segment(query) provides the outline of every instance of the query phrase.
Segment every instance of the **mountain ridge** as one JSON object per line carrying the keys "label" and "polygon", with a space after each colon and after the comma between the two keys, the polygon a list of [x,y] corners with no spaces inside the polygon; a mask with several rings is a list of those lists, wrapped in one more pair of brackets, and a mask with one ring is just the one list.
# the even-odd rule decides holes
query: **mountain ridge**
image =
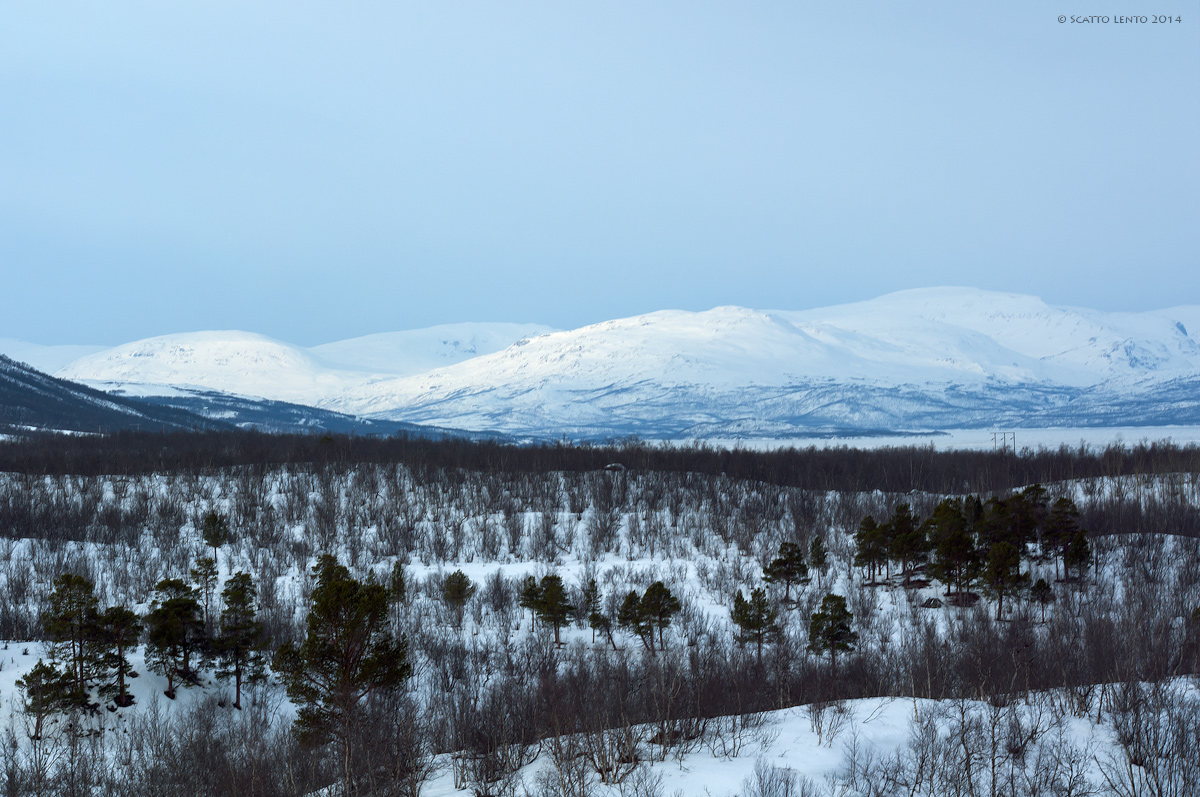
{"label": "mountain ridge", "polygon": [[195,333],[140,341],[76,360],[57,373],[95,386],[153,393],[183,387],[293,402],[369,419],[421,423],[521,436],[711,436],[824,434],[832,430],[973,428],[998,424],[1092,426],[1097,417],[1121,426],[1200,422],[1191,393],[1200,383],[1200,307],[1189,305],[1140,313],[1114,313],[1048,304],[1034,296],[951,287],[902,291],[861,302],[797,311],[722,306],[705,311],[664,310],[558,331],[536,325],[465,324],[368,336],[305,349],[249,333]]}

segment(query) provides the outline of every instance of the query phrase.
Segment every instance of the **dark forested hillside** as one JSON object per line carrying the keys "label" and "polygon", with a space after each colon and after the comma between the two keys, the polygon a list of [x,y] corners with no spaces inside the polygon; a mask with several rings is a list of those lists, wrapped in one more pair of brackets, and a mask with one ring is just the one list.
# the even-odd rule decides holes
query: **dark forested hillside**
{"label": "dark forested hillside", "polygon": [[336,434],[362,436],[384,436],[401,433],[430,438],[507,439],[504,435],[493,433],[478,433],[440,427],[385,420],[374,420],[299,404],[211,391],[179,391],[171,396],[148,396],[141,399],[146,403],[162,407],[171,407],[212,419],[217,419],[241,429],[252,429],[271,433],[306,434]]}
{"label": "dark forested hillside", "polygon": [[52,430],[97,433],[142,429],[164,431],[230,429],[229,425],[220,421],[201,417],[177,408],[151,405],[134,399],[113,396],[66,380],[58,379],[0,355],[0,432],[27,432],[31,430]]}

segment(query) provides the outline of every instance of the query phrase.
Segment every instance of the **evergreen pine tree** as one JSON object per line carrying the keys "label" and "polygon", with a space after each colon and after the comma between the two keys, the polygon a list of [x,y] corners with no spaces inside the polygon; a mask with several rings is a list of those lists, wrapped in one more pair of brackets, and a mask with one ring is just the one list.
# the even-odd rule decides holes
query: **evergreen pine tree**
{"label": "evergreen pine tree", "polygon": [[836,656],[838,652],[848,652],[853,650],[859,636],[850,627],[854,616],[848,611],[844,597],[834,594],[828,594],[823,598],[820,608],[810,617],[808,650],[819,655],[828,651],[831,657],[831,664],[836,668]]}
{"label": "evergreen pine tree", "polygon": [[212,627],[211,620],[211,599],[216,586],[219,573],[215,559],[207,556],[202,556],[197,558],[195,566],[189,572],[191,579],[196,583],[203,598],[203,620],[206,631],[211,632]]}
{"label": "evergreen pine tree", "polygon": [[540,588],[537,578],[532,575],[528,575],[523,579],[518,602],[521,608],[530,610],[531,616],[536,617],[536,609],[541,600]]}
{"label": "evergreen pine tree", "polygon": [[165,694],[174,700],[176,680],[180,679],[186,684],[195,683],[196,675],[192,667],[192,656],[204,640],[203,625],[195,592],[180,579],[165,579],[156,584],[156,598],[145,620],[147,635],[146,661],[149,668],[167,678],[168,683]]}
{"label": "evergreen pine tree", "polygon": [[335,740],[342,748],[342,795],[353,794],[354,740],[365,716],[364,705],[374,697],[394,693],[411,673],[405,640],[393,637],[387,624],[388,589],[371,579],[364,584],[350,577],[349,571],[330,555],[322,555],[315,569],[318,579],[307,618],[305,639],[298,647],[289,642],[279,648],[272,663],[292,700],[298,707],[295,729],[302,744],[316,744]]}
{"label": "evergreen pine tree", "polygon": [[445,578],[443,586],[443,599],[454,610],[456,628],[461,628],[466,604],[475,592],[476,588],[467,575],[462,570],[456,570]]}
{"label": "evergreen pine tree", "polygon": [[389,598],[395,604],[402,604],[407,602],[408,598],[408,581],[403,563],[397,560],[394,564],[389,581]]}
{"label": "evergreen pine tree", "polygon": [[587,615],[588,623],[592,630],[592,642],[595,643],[595,633],[597,629],[602,627],[604,617],[600,609],[600,595],[598,586],[594,578],[589,578],[583,592],[583,602]]}
{"label": "evergreen pine tree", "polygon": [[1082,530],[1077,530],[1067,546],[1063,556],[1064,570],[1064,578],[1069,577],[1069,571],[1074,570],[1078,579],[1083,579],[1091,558],[1091,547],[1088,541],[1086,532]]}
{"label": "evergreen pine tree", "polygon": [[1006,595],[1012,594],[1028,581],[1028,575],[1020,572],[1020,554],[1015,546],[1007,542],[998,542],[991,547],[984,573],[984,580],[992,593],[997,599],[997,620],[1001,619],[1004,599]]}
{"label": "evergreen pine tree", "polygon": [[542,621],[553,628],[556,645],[561,645],[560,628],[570,620],[574,613],[575,609],[574,605],[567,599],[565,587],[560,576],[552,574],[543,577],[539,586],[539,601],[534,609]]}
{"label": "evergreen pine tree", "polygon": [[241,709],[241,695],[243,682],[253,682],[264,678],[265,662],[263,653],[268,643],[264,627],[258,620],[255,605],[257,591],[249,574],[240,571],[226,582],[222,595],[224,606],[220,616],[220,630],[216,646],[217,652],[222,665],[215,673],[218,678],[233,677],[235,682],[235,695],[234,708]]}
{"label": "evergreen pine tree", "polygon": [[665,649],[664,636],[665,629],[671,624],[672,617],[681,610],[681,604],[662,581],[656,581],[649,586],[641,599],[641,610],[648,620],[652,627],[657,627],[659,634],[659,649]]}
{"label": "evergreen pine tree", "polygon": [[408,601],[408,578],[406,574],[404,564],[396,560],[388,581],[388,595],[392,618],[393,627],[397,629],[401,627],[403,615],[402,608]]}
{"label": "evergreen pine tree", "polygon": [[937,505],[930,519],[930,541],[933,546],[933,560],[930,567],[930,574],[945,585],[947,597],[953,592],[962,595],[978,575],[980,564],[973,537],[968,530],[967,522],[959,503],[946,500]]}
{"label": "evergreen pine tree", "polygon": [[777,612],[771,605],[764,590],[760,588],[754,588],[749,600],[744,599],[740,590],[735,595],[734,605],[731,614],[731,620],[740,628],[739,643],[754,642],[757,648],[757,659],[761,663],[763,644],[777,638],[780,630],[777,620]]}
{"label": "evergreen pine tree", "polygon": [[898,505],[894,511],[890,524],[892,539],[890,550],[891,555],[900,562],[906,585],[910,583],[913,570],[929,550],[928,527],[922,524],[918,525],[916,517],[912,513],[911,508],[906,502]]}
{"label": "evergreen pine tree", "polygon": [[792,584],[800,581],[808,576],[808,568],[803,557],[803,552],[799,545],[791,542],[785,542],[780,545],[779,554],[763,571],[763,580],[768,583],[783,583],[785,587],[785,601],[790,601],[790,588]]}
{"label": "evergreen pine tree", "polygon": [[895,531],[890,519],[878,525],[878,533],[882,543],[881,546],[883,553],[883,561],[885,572],[885,580],[890,580],[890,567],[892,562],[895,557],[893,551],[895,536]]}
{"label": "evergreen pine tree", "polygon": [[32,727],[29,733],[30,739],[36,741],[42,739],[49,721],[55,715],[77,705],[78,701],[74,694],[75,686],[72,676],[40,660],[24,677],[17,679],[16,685],[22,694],[20,709],[30,720]]}
{"label": "evergreen pine tree", "polygon": [[1014,525],[1013,536],[1021,548],[1030,543],[1036,542],[1041,536],[1048,514],[1046,489],[1041,484],[1032,484],[1014,496],[1012,521]]}
{"label": "evergreen pine tree", "polygon": [[809,563],[812,569],[817,573],[818,583],[819,588],[822,584],[824,571],[828,558],[828,553],[824,540],[818,535],[814,535],[810,544],[809,557]]}
{"label": "evergreen pine tree", "polygon": [[203,518],[201,526],[201,536],[204,541],[213,551],[212,559],[216,561],[218,557],[217,550],[229,541],[231,535],[228,520],[222,515],[214,511],[209,511]]}
{"label": "evergreen pine tree", "polygon": [[86,704],[88,683],[102,666],[102,652],[98,648],[98,603],[92,582],[78,574],[64,573],[54,580],[55,589],[48,598],[48,606],[42,617],[43,629],[51,641],[52,659],[61,663],[70,679],[72,699],[79,705]]}
{"label": "evergreen pine tree", "polygon": [[887,561],[887,543],[885,530],[880,527],[873,516],[867,515],[861,522],[855,535],[856,551],[854,562],[854,566],[868,568],[868,578],[874,583],[878,570]]}
{"label": "evergreen pine tree", "polygon": [[105,658],[105,666],[115,682],[107,685],[105,689],[115,691],[114,702],[118,707],[126,707],[133,704],[133,698],[126,691],[126,679],[134,673],[127,655],[130,650],[136,648],[141,631],[141,620],[133,611],[121,606],[109,607],[99,618],[98,623],[99,632],[107,652]]}
{"label": "evergreen pine tree", "polygon": [[982,559],[986,560],[991,550],[997,543],[1006,542],[1019,550],[1019,542],[1014,539],[1013,532],[1016,524],[1013,520],[1012,500],[993,496],[983,506],[983,514],[976,526],[976,537],[979,548],[983,553]]}
{"label": "evergreen pine tree", "polygon": [[641,596],[635,591],[631,589],[626,595],[618,612],[617,619],[618,626],[631,631],[639,637],[648,651],[654,653],[653,625],[647,612],[642,605]]}
{"label": "evergreen pine tree", "polygon": [[1030,588],[1030,596],[1041,606],[1041,621],[1045,623],[1045,612],[1048,605],[1054,602],[1055,598],[1053,591],[1049,584],[1043,578],[1039,578],[1035,584]]}
{"label": "evergreen pine tree", "polygon": [[1079,529],[1078,522],[1079,512],[1074,502],[1067,498],[1063,497],[1056,500],[1049,511],[1041,541],[1043,553],[1054,558],[1057,579],[1059,572],[1059,560],[1065,558],[1066,551]]}

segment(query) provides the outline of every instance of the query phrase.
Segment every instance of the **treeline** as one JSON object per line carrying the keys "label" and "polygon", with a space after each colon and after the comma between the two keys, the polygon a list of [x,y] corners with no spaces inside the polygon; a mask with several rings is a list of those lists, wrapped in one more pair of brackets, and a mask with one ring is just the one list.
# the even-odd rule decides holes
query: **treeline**
{"label": "treeline", "polygon": [[236,466],[400,464],[429,469],[524,474],[595,471],[611,466],[646,472],[692,473],[816,490],[907,492],[913,490],[943,494],[960,494],[1011,489],[1035,483],[1100,477],[1200,472],[1200,447],[1162,442],[1111,446],[1026,450],[1019,454],[1001,451],[937,450],[931,446],[901,446],[870,450],[851,448],[786,448],[768,451],[719,449],[700,444],[676,446],[629,440],[606,445],[531,444],[523,445],[465,439],[431,439],[403,434],[385,438],[324,435],[279,435],[244,431],[173,433],[124,432],[103,436],[40,435],[0,443],[0,472],[54,475],[130,475],[154,472],[202,471]]}

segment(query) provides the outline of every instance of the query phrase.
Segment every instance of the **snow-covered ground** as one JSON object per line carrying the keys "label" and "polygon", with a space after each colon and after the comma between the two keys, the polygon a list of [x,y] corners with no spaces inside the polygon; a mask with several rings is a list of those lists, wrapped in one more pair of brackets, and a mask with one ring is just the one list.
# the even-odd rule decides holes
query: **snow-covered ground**
{"label": "snow-covered ground", "polygon": [[[826,591],[848,596],[864,648],[876,655],[898,656],[900,641],[919,627],[941,636],[965,621],[987,624],[996,606],[986,598],[974,609],[920,607],[944,589],[937,583],[906,589],[895,574],[885,586],[866,586],[860,569],[851,567],[853,531],[865,511],[882,517],[899,499],[928,511],[936,496],[814,494],[716,478],[662,480],[652,474],[549,474],[544,482],[475,476],[464,481],[400,467],[362,466],[318,472],[297,468],[99,478],[2,476],[5,511],[15,512],[28,495],[48,510],[44,524],[65,517],[63,531],[43,524],[43,533],[62,539],[0,538],[0,568],[5,594],[36,602],[63,571],[88,572],[105,606],[121,603],[145,612],[153,584],[160,578],[183,575],[204,549],[197,522],[211,508],[234,518],[235,540],[218,553],[222,580],[244,569],[261,585],[265,616],[277,624],[302,619],[311,582],[308,573],[318,553],[334,551],[358,578],[389,576],[396,562],[407,562],[410,595],[395,622],[409,634],[420,674],[409,686],[422,701],[435,697],[430,651],[448,644],[484,651],[500,645],[546,644],[549,631],[492,587],[512,590],[525,575],[559,574],[573,591],[595,577],[609,606],[627,591],[662,579],[679,598],[684,609],[667,633],[667,645],[680,650],[711,643],[733,656],[732,594],[762,585],[762,566],[798,528],[823,535],[830,552],[830,564],[793,589],[794,604],[779,604],[785,644],[803,651],[809,614]],[[986,700],[948,703],[882,697],[841,702],[820,713],[804,707],[764,712],[739,736],[734,728],[682,754],[674,748],[639,778],[661,779],[661,793],[719,797],[748,792],[758,767],[785,767],[834,794],[837,778],[850,777],[852,761],[903,755],[927,719],[950,734],[956,710],[984,719],[995,716]],[[174,702],[162,696],[166,679],[147,671],[135,655],[139,677],[130,684],[137,701],[131,709],[102,710],[94,722],[108,733],[151,711],[177,717],[230,686],[214,683],[206,671],[199,688],[181,688]],[[1052,494],[1072,497],[1083,505],[1113,497],[1167,495],[1187,506],[1197,504],[1196,479],[1156,477],[1147,479],[1104,479],[1049,485]],[[1198,588],[1187,572],[1197,557],[1195,540],[1164,539],[1152,550],[1157,588],[1189,601]],[[1073,749],[1090,750],[1084,773],[1095,780],[1105,755],[1113,752],[1111,722],[1063,715],[1053,729]],[[1096,543],[1104,601],[1118,600],[1148,560],[1125,555],[1126,540],[1111,538]],[[37,643],[9,643],[0,660],[0,728],[10,716],[16,680],[43,655]],[[440,594],[441,579],[459,569],[478,586],[459,628]],[[609,643],[582,624],[563,628],[564,655],[605,655]],[[597,503],[609,488],[616,536],[610,545],[593,546],[593,531],[603,519]],[[457,795],[450,758],[441,756],[442,768],[423,794]],[[1055,584],[1063,611],[1077,611],[1083,594],[1072,584]],[[1046,632],[1028,599],[1010,602],[1010,614],[1032,619],[1035,636]],[[545,752],[520,774],[531,787],[551,762]],[[258,696],[282,705],[277,721],[286,723],[292,712],[275,684]],[[616,640],[626,656],[643,656],[637,637],[619,630]],[[1054,563],[1026,561],[1030,575],[1054,580]],[[662,752],[645,738],[641,754],[646,760]],[[1185,617],[1171,618],[1167,628],[1182,627]]]}
{"label": "snow-covered ground", "polygon": [[[1051,693],[1035,693],[1010,706],[983,700],[934,701],[923,699],[879,697],[789,708],[736,718],[714,718],[711,722],[726,725],[710,739],[685,750],[642,744],[642,764],[628,767],[620,782],[605,784],[592,773],[584,773],[590,795],[680,795],[702,797],[777,797],[870,795],[897,792],[880,790],[888,776],[914,786],[919,794],[937,794],[937,777],[964,786],[962,772],[952,770],[965,744],[986,744],[987,733],[999,732],[999,747],[977,749],[971,764],[983,771],[991,765],[1020,785],[1042,778],[1041,787],[1051,794],[1110,794],[1105,776],[1124,769],[1124,760],[1112,721],[1098,721],[1092,716],[1061,715],[1054,707],[1062,700]],[[175,700],[164,698],[165,679],[146,670],[140,649],[129,657],[140,676],[128,682],[134,706],[100,712],[83,720],[85,731],[108,735],[128,734],[130,721],[150,717],[165,725],[196,709],[199,702],[216,698],[232,712],[230,687],[211,681],[199,688],[181,689]],[[0,650],[0,694],[6,698],[0,727],[13,727],[19,741],[28,729],[15,706],[18,679],[25,675],[43,651],[40,644],[9,643]],[[506,780],[512,794],[535,793],[539,784],[556,780],[554,755],[547,750]],[[455,783],[454,753],[435,756],[430,777],[420,792],[426,797],[457,797],[471,792]],[[255,702],[265,703],[281,723],[289,723],[295,714],[279,686],[249,686],[243,697],[248,711]],[[1200,701],[1200,689],[1185,678],[1163,686],[1179,700]],[[1032,739],[1016,758],[1006,751],[1014,724]],[[941,765],[930,786],[918,787],[910,781],[914,773]],[[932,739],[943,748],[921,748]],[[1167,792],[1189,797],[1194,791]],[[318,793],[337,795],[332,787]],[[1070,782],[1073,792],[1061,789]]]}

